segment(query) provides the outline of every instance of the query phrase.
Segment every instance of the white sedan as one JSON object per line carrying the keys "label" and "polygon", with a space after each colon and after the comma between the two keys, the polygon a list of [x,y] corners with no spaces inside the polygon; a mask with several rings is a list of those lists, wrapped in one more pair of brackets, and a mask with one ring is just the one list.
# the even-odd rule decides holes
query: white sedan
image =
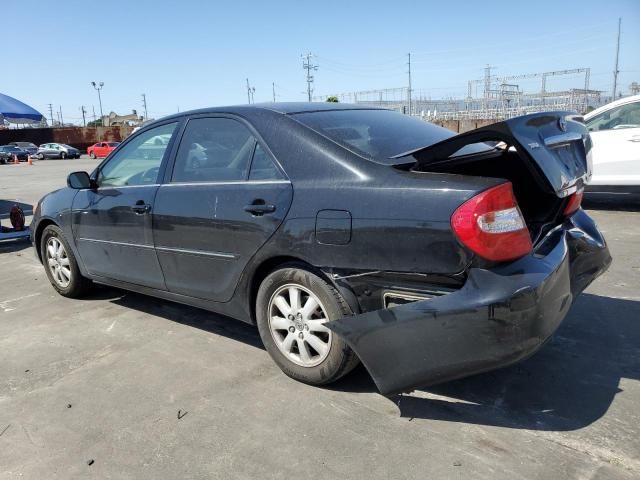
{"label": "white sedan", "polygon": [[584,119],[591,136],[593,144],[592,157],[592,163],[593,175],[587,190],[595,192],[603,191],[640,192],[640,94],[620,99],[603,106],[585,115]]}

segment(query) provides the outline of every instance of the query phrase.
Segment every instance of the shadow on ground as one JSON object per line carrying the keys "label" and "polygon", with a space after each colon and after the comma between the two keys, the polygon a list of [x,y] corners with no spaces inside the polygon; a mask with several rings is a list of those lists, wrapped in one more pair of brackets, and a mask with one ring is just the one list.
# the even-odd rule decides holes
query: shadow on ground
{"label": "shadow on ground", "polygon": [[97,286],[86,300],[109,300],[113,303],[188,326],[200,329],[209,333],[220,335],[239,341],[256,348],[264,349],[256,327],[234,319],[200,309],[135,293],[104,286]]}
{"label": "shadow on ground", "polygon": [[[402,417],[413,419],[425,419],[522,429],[561,431],[580,429],[596,421],[606,413],[616,394],[620,392],[620,378],[640,379],[640,302],[583,294],[578,299],[566,319],[550,342],[539,352],[524,362],[507,368],[419,390],[414,395],[402,395],[388,399],[398,405]],[[99,288],[91,299],[108,299],[117,304],[242,342],[253,347],[264,349],[256,328],[238,321],[202,310],[115,289]],[[335,384],[323,388],[354,393],[370,393],[378,391],[366,370],[361,366]]]}
{"label": "shadow on ground", "polygon": [[631,195],[608,193],[602,193],[586,192],[582,204],[583,208],[591,210],[622,211],[621,212],[640,212],[640,195]]}

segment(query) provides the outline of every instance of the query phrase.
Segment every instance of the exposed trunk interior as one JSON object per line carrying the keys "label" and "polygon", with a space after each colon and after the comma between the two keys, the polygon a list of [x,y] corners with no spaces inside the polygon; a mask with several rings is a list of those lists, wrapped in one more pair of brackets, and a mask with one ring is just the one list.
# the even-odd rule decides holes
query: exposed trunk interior
{"label": "exposed trunk interior", "polygon": [[412,167],[414,171],[439,172],[506,179],[512,182],[515,195],[535,245],[548,231],[562,221],[562,213],[570,195],[582,188],[590,176],[589,152],[591,148],[591,141],[581,117],[571,112],[542,112],[513,118],[455,136],[395,158],[413,157],[415,163]]}

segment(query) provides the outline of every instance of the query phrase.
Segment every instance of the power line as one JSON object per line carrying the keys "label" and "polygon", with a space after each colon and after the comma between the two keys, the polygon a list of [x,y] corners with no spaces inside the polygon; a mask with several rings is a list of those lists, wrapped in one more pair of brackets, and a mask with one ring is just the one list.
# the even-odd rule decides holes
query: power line
{"label": "power line", "polygon": [[303,67],[306,71],[306,78],[307,88],[308,102],[312,102],[312,95],[313,89],[312,85],[314,81],[314,76],[310,74],[313,71],[317,71],[318,65],[311,64],[311,59],[313,55],[310,53],[305,54],[307,55],[302,55],[303,61]]}

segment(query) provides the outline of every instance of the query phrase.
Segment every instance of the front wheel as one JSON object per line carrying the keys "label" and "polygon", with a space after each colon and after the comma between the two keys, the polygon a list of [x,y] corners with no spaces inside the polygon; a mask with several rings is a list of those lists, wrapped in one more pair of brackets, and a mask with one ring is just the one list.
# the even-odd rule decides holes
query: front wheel
{"label": "front wheel", "polygon": [[48,279],[56,291],[60,294],[66,297],[77,298],[82,296],[86,291],[90,285],[90,281],[81,275],[74,255],[60,228],[54,225],[49,225],[44,230],[41,239],[40,250],[41,248],[41,256]]}
{"label": "front wheel", "polygon": [[329,384],[350,372],[358,363],[357,357],[344,341],[325,326],[326,322],[351,314],[350,308],[337,290],[317,274],[300,265],[295,264],[278,269],[267,276],[260,286],[256,301],[256,318],[261,338],[269,354],[285,374],[301,382],[316,385]]}
{"label": "front wheel", "polygon": [[43,160],[45,159],[45,155],[43,153],[39,153],[38,155],[37,153],[37,157],[39,160]]}
{"label": "front wheel", "polygon": [[96,155],[94,151],[91,151],[90,154],[90,158],[94,159],[94,160],[96,159]]}
{"label": "front wheel", "polygon": [[67,154],[65,152],[61,152],[60,155],[60,159],[65,159],[67,158]]}

